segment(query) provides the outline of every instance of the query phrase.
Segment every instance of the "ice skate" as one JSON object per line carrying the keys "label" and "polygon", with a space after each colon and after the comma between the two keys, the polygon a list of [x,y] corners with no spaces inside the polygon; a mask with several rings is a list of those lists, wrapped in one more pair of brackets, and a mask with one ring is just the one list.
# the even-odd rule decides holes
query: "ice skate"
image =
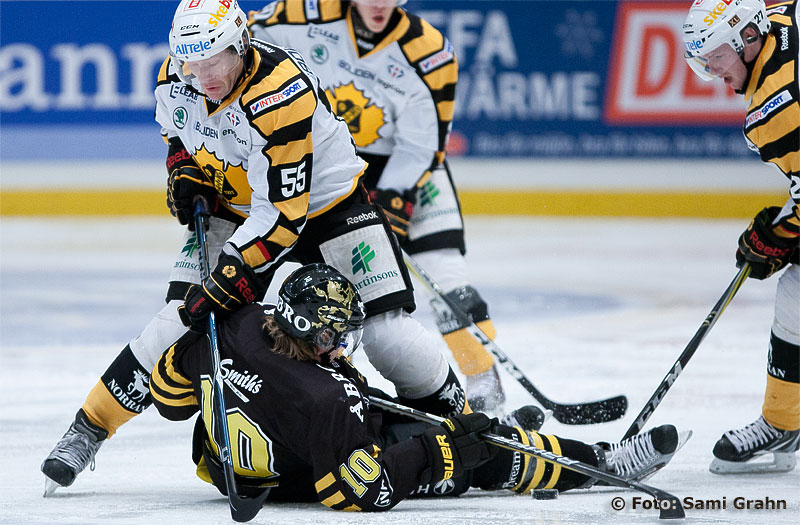
{"label": "ice skate", "polygon": [[715,445],[713,451],[714,457],[709,468],[712,473],[721,474],[787,472],[793,470],[796,465],[796,452],[800,446],[800,430],[787,431],[775,428],[761,416],[754,422],[749,424],[742,428],[725,432]]}
{"label": "ice skate", "polygon": [[516,426],[526,430],[531,430],[538,431],[552,414],[552,411],[548,410],[544,411],[535,405],[526,405],[515,410],[507,414],[500,419],[500,423],[509,426]]}
{"label": "ice skate", "polygon": [[[600,468],[628,480],[641,481],[646,480],[666,465],[691,436],[691,431],[679,433],[673,425],[663,425],[633,436],[618,443],[611,444],[603,442],[599,443],[594,446]],[[602,481],[597,485],[606,485]]]}
{"label": "ice skate", "polygon": [[41,472],[46,475],[44,496],[46,497],[52,494],[57,488],[70,486],[77,476],[81,472],[88,466],[94,471],[94,460],[96,453],[108,435],[107,431],[91,423],[83,410],[81,408],[76,415],[75,420],[41,465]]}
{"label": "ice skate", "polygon": [[505,401],[505,397],[496,367],[492,365],[492,368],[485,372],[466,376],[466,387],[467,399],[472,410],[476,412],[483,412],[491,415],[500,416],[503,412],[503,405]]}

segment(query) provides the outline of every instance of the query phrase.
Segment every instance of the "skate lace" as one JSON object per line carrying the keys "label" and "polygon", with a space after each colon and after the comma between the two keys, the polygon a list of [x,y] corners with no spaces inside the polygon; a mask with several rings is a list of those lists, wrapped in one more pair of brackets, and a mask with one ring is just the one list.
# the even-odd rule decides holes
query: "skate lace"
{"label": "skate lace", "polygon": [[606,461],[612,465],[617,475],[625,477],[630,477],[636,475],[644,469],[652,460],[657,455],[651,439],[649,433],[637,435],[620,443],[610,444],[610,450],[606,452]]}
{"label": "skate lace", "polygon": [[91,471],[95,469],[95,455],[100,445],[100,442],[94,442],[86,435],[73,427],[61,438],[54,449],[48,457],[48,459],[57,459],[72,468],[77,472],[81,472],[88,464]]}
{"label": "skate lace", "polygon": [[758,420],[740,429],[736,429],[726,432],[726,435],[738,452],[746,451],[766,443],[772,439],[777,437],[781,437],[781,433],[765,421],[761,416]]}

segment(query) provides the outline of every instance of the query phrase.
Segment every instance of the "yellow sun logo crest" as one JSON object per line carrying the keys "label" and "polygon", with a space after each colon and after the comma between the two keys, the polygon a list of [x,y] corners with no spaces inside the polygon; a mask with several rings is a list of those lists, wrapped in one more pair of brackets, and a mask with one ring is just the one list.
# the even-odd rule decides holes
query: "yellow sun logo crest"
{"label": "yellow sun logo crest", "polygon": [[214,153],[207,150],[203,144],[193,156],[208,179],[213,182],[215,189],[224,199],[233,204],[249,205],[252,191],[248,183],[246,170],[242,167],[242,163],[235,165],[219,159]]}
{"label": "yellow sun logo crest", "polygon": [[368,146],[380,138],[378,131],[380,127],[384,125],[384,112],[382,108],[374,104],[351,82],[345,85],[340,85],[326,91],[328,98],[331,102],[334,112],[347,123],[350,132],[357,146],[362,147]]}

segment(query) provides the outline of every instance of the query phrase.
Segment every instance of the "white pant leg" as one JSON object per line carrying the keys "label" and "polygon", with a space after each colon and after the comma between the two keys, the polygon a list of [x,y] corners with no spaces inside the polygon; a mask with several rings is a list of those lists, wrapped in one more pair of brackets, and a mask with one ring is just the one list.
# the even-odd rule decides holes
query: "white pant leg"
{"label": "white pant leg", "polygon": [[424,329],[419,323],[403,310],[394,310],[368,318],[364,323],[362,343],[366,354],[371,363],[380,374],[393,383],[398,395],[412,399],[424,397],[432,394],[443,386],[449,371],[449,365],[439,347],[440,343],[438,338]]}
{"label": "white pant leg", "polygon": [[795,345],[800,345],[800,265],[791,264],[779,278],[776,296],[775,313],[772,330],[779,338]]}
{"label": "white pant leg", "polygon": [[168,303],[145,327],[139,336],[130,341],[129,345],[134,355],[138,361],[146,370],[151,371],[161,355],[167,349],[180,337],[187,331],[187,327],[183,325],[176,310],[184,301],[174,300]]}
{"label": "white pant leg", "polygon": [[412,255],[413,259],[418,263],[446,293],[457,288],[465,286],[469,283],[467,277],[467,267],[465,258],[458,249],[454,248],[442,249],[422,252]]}

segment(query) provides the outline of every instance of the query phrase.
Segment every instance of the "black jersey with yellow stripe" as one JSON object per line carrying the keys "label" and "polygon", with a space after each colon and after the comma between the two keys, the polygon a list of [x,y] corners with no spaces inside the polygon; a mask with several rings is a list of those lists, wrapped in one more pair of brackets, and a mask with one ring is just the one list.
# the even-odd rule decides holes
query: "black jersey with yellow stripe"
{"label": "black jersey with yellow stripe", "polygon": [[795,203],[793,215],[782,220],[779,235],[794,237],[800,233],[800,214],[797,206],[800,202],[800,71],[797,1],[769,5],[767,12],[772,27],[763,41],[762,48],[752,66],[751,74],[745,92],[748,107],[744,125],[744,132],[750,148],[758,152],[763,161],[776,165],[790,180],[790,194]]}
{"label": "black jersey with yellow stripe", "polygon": [[[227,318],[220,325],[221,370],[225,384],[224,391],[230,436],[234,470],[241,483],[251,486],[268,481],[277,481],[268,498],[273,501],[318,501],[336,510],[388,510],[418,486],[420,472],[428,462],[421,441],[412,439],[385,449],[380,433],[381,416],[369,410],[366,380],[346,360],[338,359],[332,367],[295,360],[272,351],[273,340],[262,329],[266,316],[275,311],[273,306],[250,304]],[[207,339],[204,335],[188,332],[161,356],[152,373],[150,387],[156,409],[169,420],[186,420],[199,411],[205,430],[205,445],[216,453],[217,447],[207,436],[211,435],[211,404],[212,376]],[[210,482],[200,471],[209,466],[198,463],[198,476]]]}

